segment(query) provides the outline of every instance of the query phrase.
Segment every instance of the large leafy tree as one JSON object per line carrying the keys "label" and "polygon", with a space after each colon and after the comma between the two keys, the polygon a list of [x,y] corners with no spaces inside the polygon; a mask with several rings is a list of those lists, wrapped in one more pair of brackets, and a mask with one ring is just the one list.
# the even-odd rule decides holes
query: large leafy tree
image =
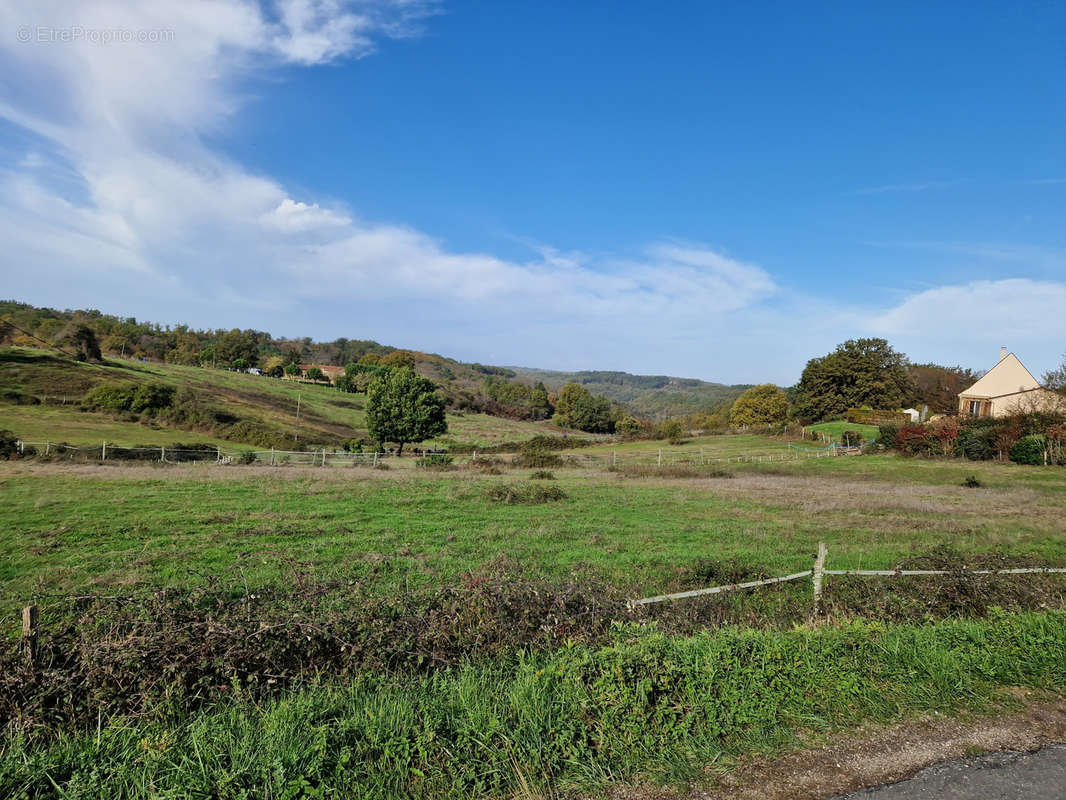
{"label": "large leafy tree", "polygon": [[562,425],[587,432],[605,433],[613,431],[614,423],[610,401],[605,397],[593,394],[579,384],[572,382],[565,385],[561,390],[555,403],[556,419]]}
{"label": "large leafy tree", "polygon": [[239,359],[245,360],[249,366],[257,366],[259,359],[259,350],[256,332],[251,330],[233,329],[220,335],[215,345],[214,357],[223,364],[230,364]]}
{"label": "large leafy tree", "polygon": [[736,400],[730,412],[730,423],[739,426],[762,426],[779,424],[785,421],[788,411],[788,401],[784,391],[774,384],[763,384],[747,390]]}
{"label": "large leafy tree", "polygon": [[408,367],[390,370],[372,381],[367,390],[366,416],[369,433],[379,443],[391,442],[399,445],[398,454],[407,442],[417,443],[435,437],[447,431],[444,400],[436,391],[436,387],[431,381],[418,375]]}
{"label": "large leafy tree", "polygon": [[886,340],[878,338],[847,340],[826,356],[809,360],[797,386],[796,413],[799,418],[807,422],[839,417],[849,408],[868,406],[877,409],[899,409],[913,402],[918,392],[908,370],[908,362],[905,355],[895,351]]}

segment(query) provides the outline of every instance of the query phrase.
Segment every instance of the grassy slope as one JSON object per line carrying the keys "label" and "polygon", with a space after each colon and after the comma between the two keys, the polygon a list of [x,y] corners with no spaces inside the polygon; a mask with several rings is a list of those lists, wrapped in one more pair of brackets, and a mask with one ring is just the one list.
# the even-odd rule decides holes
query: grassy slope
{"label": "grassy slope", "polygon": [[[111,359],[103,366],[76,364],[42,351],[19,348],[1,348],[0,353],[0,388],[17,390],[55,402],[69,401],[64,405],[0,405],[0,427],[11,429],[23,439],[97,443],[103,440],[123,446],[142,443],[165,444],[172,442],[217,441],[210,436],[118,420],[108,415],[82,413],[75,401],[95,384],[108,381],[158,381],[194,389],[210,404],[240,417],[259,420],[286,430],[299,430],[301,440],[312,444],[365,436],[365,396],[338,392],[333,388],[206,368],[144,363]],[[547,424],[509,420],[478,414],[449,414],[449,439],[465,443],[482,444],[525,439],[536,435],[558,432]]]}
{"label": "grassy slope", "polygon": [[[994,547],[1066,564],[1061,522],[1066,514],[1066,470],[983,463],[915,461],[887,455],[742,467],[733,479],[633,479],[603,471],[556,470],[568,500],[539,506],[502,505],[485,500],[490,486],[529,477],[525,469],[494,477],[463,471],[440,474],[337,468],[183,466],[85,467],[15,463],[0,467],[0,586],[9,603],[16,605],[37,589],[59,592],[134,584],[195,584],[207,574],[267,582],[289,574],[283,559],[295,558],[323,572],[370,576],[381,589],[450,582],[500,556],[519,560],[528,571],[561,577],[583,564],[629,592],[650,594],[681,587],[684,573],[703,558],[739,559],[779,575],[806,567],[819,539],[828,542],[832,566],[890,567],[907,554],[945,544],[979,553]],[[977,474],[984,487],[975,491],[959,485],[968,474]]]}

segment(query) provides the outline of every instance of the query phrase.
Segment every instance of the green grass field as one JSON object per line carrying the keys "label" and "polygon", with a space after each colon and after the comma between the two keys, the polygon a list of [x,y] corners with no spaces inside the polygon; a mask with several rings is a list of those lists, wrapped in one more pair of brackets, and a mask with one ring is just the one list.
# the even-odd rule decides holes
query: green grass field
{"label": "green grass field", "polygon": [[[543,798],[601,793],[618,782],[703,787],[743,755],[795,748],[802,738],[931,711],[980,710],[1011,701],[1007,688],[1022,686],[1058,694],[1066,690],[1066,592],[1055,575],[976,584],[963,579],[868,583],[828,580],[828,618],[810,623],[810,581],[659,607],[657,617],[635,617],[617,600],[808,569],[818,542],[828,543],[830,568],[892,568],[904,560],[953,553],[953,564],[1021,563],[1066,566],[1066,469],[869,455],[627,471],[602,463],[553,469],[555,480],[533,480],[531,469],[462,467],[442,472],[399,468],[63,463],[28,460],[0,463],[0,589],[8,681],[0,683],[0,796],[17,798],[186,797]],[[15,637],[22,605],[40,603],[50,671],[26,674]],[[787,442],[774,437],[742,436],[694,440],[671,450],[715,456],[788,454]],[[552,502],[517,506],[493,500],[493,489],[516,484],[561,490]],[[595,619],[560,600],[584,589],[602,593],[613,617]],[[658,442],[574,449],[579,454],[657,456]],[[234,654],[269,646],[265,665]],[[501,563],[517,585],[494,584]],[[318,649],[336,640],[345,644],[328,658]],[[70,594],[103,598],[68,604]],[[63,683],[66,668],[82,677]]]}
{"label": "green grass field", "polygon": [[[886,568],[913,551],[948,545],[981,553],[997,547],[1061,563],[1066,557],[1061,521],[1066,517],[1066,472],[1005,464],[906,460],[890,455],[736,466],[735,477],[637,479],[601,470],[556,470],[567,499],[533,507],[489,502],[486,493],[493,485],[527,479],[530,471],[514,469],[494,477],[463,469],[445,473],[345,468],[192,465],[86,466],[7,464],[0,469],[0,588],[10,601],[28,597],[38,586],[53,591],[79,591],[140,583],[184,585],[237,570],[253,581],[274,581],[285,571],[277,556],[290,555],[325,571],[373,572],[384,590],[403,582],[424,585],[450,581],[501,556],[519,559],[535,572],[558,577],[583,564],[612,583],[637,593],[674,588],[680,571],[705,557],[740,559],[781,574],[806,567],[817,541],[827,541],[836,566]],[[976,474],[984,487],[976,490],[960,486],[967,475]]]}

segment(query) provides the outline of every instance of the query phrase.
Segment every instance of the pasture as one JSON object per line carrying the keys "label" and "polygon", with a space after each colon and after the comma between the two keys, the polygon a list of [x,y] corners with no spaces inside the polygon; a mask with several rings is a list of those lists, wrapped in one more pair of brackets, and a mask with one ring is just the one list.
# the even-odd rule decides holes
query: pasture
{"label": "pasture", "polygon": [[[1066,577],[828,580],[823,617],[812,619],[809,581],[628,611],[624,599],[806,570],[819,541],[827,543],[833,568],[1066,565],[1066,471],[1009,464],[905,459],[892,455],[657,467],[646,460],[658,443],[617,445],[639,462],[555,467],[547,474],[502,463],[431,471],[406,458],[401,468],[186,464],[11,462],[0,464],[0,585],[8,678],[0,686],[0,709],[10,729],[0,748],[0,788],[7,797],[200,797],[565,797],[600,792],[611,784],[705,786],[743,754],[793,749],[828,731],[931,711],[982,710],[1012,702],[1006,686],[1060,692],[1066,685]],[[43,672],[24,672],[17,640],[20,608],[31,601],[41,608]],[[721,437],[682,445],[718,455],[787,452],[786,442],[770,437]],[[572,451],[608,455],[613,445]]]}
{"label": "pasture", "polygon": [[[346,571],[358,576],[371,573],[382,590],[453,582],[499,557],[518,560],[533,574],[557,579],[586,566],[616,587],[638,594],[676,588],[684,569],[707,558],[736,560],[778,574],[807,568],[817,541],[828,542],[835,565],[886,569],[911,553],[947,546],[976,553],[998,550],[1065,564],[1066,475],[1062,471],[995,464],[906,460],[887,455],[734,466],[728,477],[695,469],[687,477],[634,477],[602,468],[553,470],[566,499],[534,506],[511,505],[487,499],[492,486],[527,481],[532,471],[506,467],[500,476],[465,468],[443,473],[412,469],[280,467],[203,464],[131,466],[12,463],[0,467],[0,589],[9,601],[29,597],[37,587],[76,592],[135,585],[189,585],[208,575],[225,578],[238,572],[253,583],[279,580],[287,559],[297,559],[323,573]],[[969,474],[978,475],[983,487],[973,490],[960,485]]]}

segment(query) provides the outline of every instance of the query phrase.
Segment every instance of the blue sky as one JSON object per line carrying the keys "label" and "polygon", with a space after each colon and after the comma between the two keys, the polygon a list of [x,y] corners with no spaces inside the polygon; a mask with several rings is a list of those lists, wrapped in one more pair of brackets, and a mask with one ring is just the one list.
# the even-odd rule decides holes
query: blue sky
{"label": "blue sky", "polygon": [[[1057,364],[1066,348],[1066,10],[1062,3],[805,4],[458,2],[308,0],[124,3],[0,2],[0,264],[6,296],[61,307],[92,307],[167,323],[253,327],[284,335],[367,338],[482,362],[675,374],[731,382],[794,382],[806,360],[853,336],[883,335],[914,359],[988,368],[1005,344],[1038,373]],[[133,41],[103,41],[109,30]]]}

